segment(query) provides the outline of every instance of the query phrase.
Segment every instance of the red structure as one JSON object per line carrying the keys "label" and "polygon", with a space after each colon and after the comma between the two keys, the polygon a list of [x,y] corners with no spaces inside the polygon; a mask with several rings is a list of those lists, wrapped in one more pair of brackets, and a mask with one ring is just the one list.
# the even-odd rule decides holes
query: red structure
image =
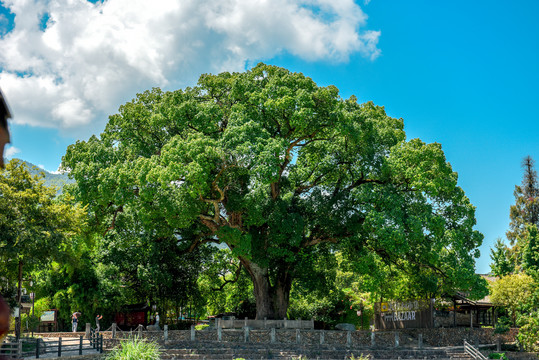
{"label": "red structure", "polygon": [[122,329],[127,330],[135,328],[140,324],[147,326],[148,324],[148,314],[150,307],[146,304],[136,304],[125,306],[121,311],[115,314],[115,321],[118,326]]}

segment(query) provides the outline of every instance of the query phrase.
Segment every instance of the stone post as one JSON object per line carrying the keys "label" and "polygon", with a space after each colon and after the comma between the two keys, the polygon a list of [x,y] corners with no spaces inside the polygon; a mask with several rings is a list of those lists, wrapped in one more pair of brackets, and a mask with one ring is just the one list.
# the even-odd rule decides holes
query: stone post
{"label": "stone post", "polygon": [[287,318],[285,316],[284,321],[284,327],[285,329],[288,328]]}
{"label": "stone post", "polygon": [[164,341],[166,342],[168,339],[168,325],[164,325]]}
{"label": "stone post", "polygon": [[351,331],[347,331],[347,347],[350,347],[351,345]]}
{"label": "stone post", "polygon": [[91,329],[91,325],[90,323],[86,323],[85,326],[85,338],[89,339],[90,337]]}
{"label": "stone post", "polygon": [[248,326],[247,321],[248,323],[248,319],[249,318],[245,317],[244,322],[244,327],[247,327]]}
{"label": "stone post", "polygon": [[249,342],[249,329],[246,325],[244,328],[244,342]]}
{"label": "stone post", "polygon": [[222,341],[222,331],[221,327],[217,327],[217,338],[219,342]]}
{"label": "stone post", "polygon": [[311,318],[311,329],[312,329],[316,328],[314,326],[314,318],[315,317]]}
{"label": "stone post", "polygon": [[371,332],[371,346],[374,347],[375,345],[375,334],[372,330]]}
{"label": "stone post", "polygon": [[320,335],[320,344],[324,344],[325,338],[324,340],[325,334],[324,330],[321,330]]}
{"label": "stone post", "polygon": [[139,339],[142,339],[142,332],[143,326],[140,324],[138,327],[138,333]]}
{"label": "stone post", "polygon": [[501,341],[500,337],[497,337],[496,346],[497,352],[501,352]]}
{"label": "stone post", "polygon": [[399,347],[399,332],[395,332],[395,347]]}
{"label": "stone post", "polygon": [[423,336],[424,335],[420,334],[418,336],[418,345],[419,349],[422,349],[423,347]]}
{"label": "stone post", "polygon": [[301,344],[301,336],[300,329],[296,329],[296,342],[297,344]]}
{"label": "stone post", "polygon": [[112,335],[112,339],[115,339],[116,337],[116,331],[117,325],[116,323],[112,323],[111,331]]}
{"label": "stone post", "polygon": [[271,332],[270,336],[271,340],[270,339],[271,343],[275,343],[276,341],[276,333],[275,328],[271,328]]}
{"label": "stone post", "polygon": [[267,325],[267,317],[264,317],[264,329],[266,329]]}
{"label": "stone post", "polygon": [[195,326],[193,325],[191,325],[191,341],[195,341]]}

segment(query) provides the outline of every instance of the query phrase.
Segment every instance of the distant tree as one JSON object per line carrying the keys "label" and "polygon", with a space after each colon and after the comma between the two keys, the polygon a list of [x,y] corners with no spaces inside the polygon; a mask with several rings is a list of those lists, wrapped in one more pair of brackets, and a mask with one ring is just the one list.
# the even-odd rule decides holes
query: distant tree
{"label": "distant tree", "polygon": [[526,272],[535,271],[535,272],[539,271],[539,238],[538,229],[536,225],[528,225],[526,231],[527,237],[524,242],[526,244],[523,251],[522,258],[522,267]]}
{"label": "distant tree", "polygon": [[38,267],[46,265],[51,260],[62,256],[63,249],[69,241],[70,237],[79,231],[84,221],[85,215],[84,209],[74,205],[67,201],[56,200],[56,189],[47,187],[43,184],[42,175],[31,175],[27,167],[20,160],[11,160],[0,173],[0,269],[3,277],[12,282],[18,281],[19,289],[17,297],[20,303],[22,277],[24,272],[29,272]]}
{"label": "distant tree", "polygon": [[510,207],[510,222],[509,229],[506,234],[512,245],[516,245],[515,252],[520,255],[525,245],[521,240],[527,238],[526,233],[526,224],[539,226],[539,187],[537,177],[537,173],[534,167],[534,161],[529,155],[523,159],[522,166],[524,170],[523,180],[521,185],[516,185],[514,190],[515,204]]}
{"label": "distant tree", "polygon": [[515,266],[513,261],[512,261],[510,248],[503,243],[502,239],[498,238],[495,245],[494,249],[491,249],[491,254],[490,256],[492,261],[491,265],[491,271],[495,276],[500,277],[511,274],[515,271]]}
{"label": "distant tree", "polygon": [[536,289],[536,285],[534,279],[530,276],[524,273],[521,273],[504,276],[491,284],[491,300],[494,305],[499,306],[504,306],[510,311],[513,325],[516,326],[517,313],[520,311],[527,310],[529,307],[532,296]]}
{"label": "distant tree", "polygon": [[537,173],[534,167],[535,162],[530,155],[524,158],[522,166],[524,169],[524,175],[522,187],[524,197],[528,199],[528,207],[527,222],[534,225],[539,225],[539,186],[537,177]]}
{"label": "distant tree", "polygon": [[260,64],[245,73],[202,75],[196,87],[165,93],[158,89],[139,94],[136,99],[120,107],[119,113],[111,116],[103,134],[69,146],[62,164],[77,182],[78,199],[88,205],[96,227],[103,231],[120,226],[120,218],[127,212],[135,212],[152,240],[175,237],[180,248],[191,249],[208,242],[225,243],[250,276],[256,301],[258,319],[286,317],[293,282],[300,276],[302,258],[316,247],[327,246],[343,252],[347,259],[369,273],[376,273],[381,265],[428,274],[430,280],[444,279],[455,289],[471,286],[475,282],[474,259],[478,257],[483,235],[474,230],[475,210],[457,183],[457,179],[439,144],[426,144],[418,139],[406,140],[402,120],[388,117],[383,108],[370,103],[358,104],[356,97],[341,99],[335,86],[319,87],[309,78],[282,68]]}
{"label": "distant tree", "polygon": [[26,166],[18,160],[11,160],[0,173],[0,249],[0,266],[3,276],[11,280],[17,279],[19,265],[24,265],[25,271],[31,271],[36,267],[45,265],[53,259],[63,256],[63,251],[71,236],[77,233],[83,223],[85,215],[84,210],[65,201],[56,200],[56,189],[44,186],[41,175],[30,175]]}

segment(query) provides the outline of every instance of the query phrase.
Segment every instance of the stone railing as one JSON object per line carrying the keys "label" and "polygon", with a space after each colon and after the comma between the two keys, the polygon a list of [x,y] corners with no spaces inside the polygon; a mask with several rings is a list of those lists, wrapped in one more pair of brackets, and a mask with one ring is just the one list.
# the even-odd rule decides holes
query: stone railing
{"label": "stone railing", "polygon": [[216,321],[216,327],[227,328],[241,328],[248,327],[252,329],[269,329],[274,328],[297,329],[314,329],[314,319],[308,320],[290,320],[286,319],[280,320],[256,320],[245,318],[244,320],[234,319],[226,320],[218,318]]}

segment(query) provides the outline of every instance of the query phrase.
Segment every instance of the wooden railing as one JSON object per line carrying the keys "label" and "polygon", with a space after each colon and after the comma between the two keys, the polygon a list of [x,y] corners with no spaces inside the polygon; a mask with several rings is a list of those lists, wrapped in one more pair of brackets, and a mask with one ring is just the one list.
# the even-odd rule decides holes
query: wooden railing
{"label": "wooden railing", "polygon": [[486,357],[476,348],[465,340],[464,341],[464,351],[473,358],[477,360],[487,360],[487,357]]}
{"label": "wooden railing", "polygon": [[0,345],[0,354],[11,358],[34,357],[37,359],[46,354],[54,354],[60,357],[64,354],[67,356],[74,355],[82,355],[84,350],[94,350],[101,353],[103,352],[103,336],[95,333],[88,340],[84,340],[82,335],[78,338],[65,338],[59,337],[58,340],[49,340],[45,341],[39,338],[35,339],[22,339],[17,342],[11,341],[7,341]]}
{"label": "wooden railing", "polygon": [[18,342],[8,342],[0,343],[0,356],[4,356],[10,358],[17,358],[21,357],[22,351],[22,342],[20,341]]}

